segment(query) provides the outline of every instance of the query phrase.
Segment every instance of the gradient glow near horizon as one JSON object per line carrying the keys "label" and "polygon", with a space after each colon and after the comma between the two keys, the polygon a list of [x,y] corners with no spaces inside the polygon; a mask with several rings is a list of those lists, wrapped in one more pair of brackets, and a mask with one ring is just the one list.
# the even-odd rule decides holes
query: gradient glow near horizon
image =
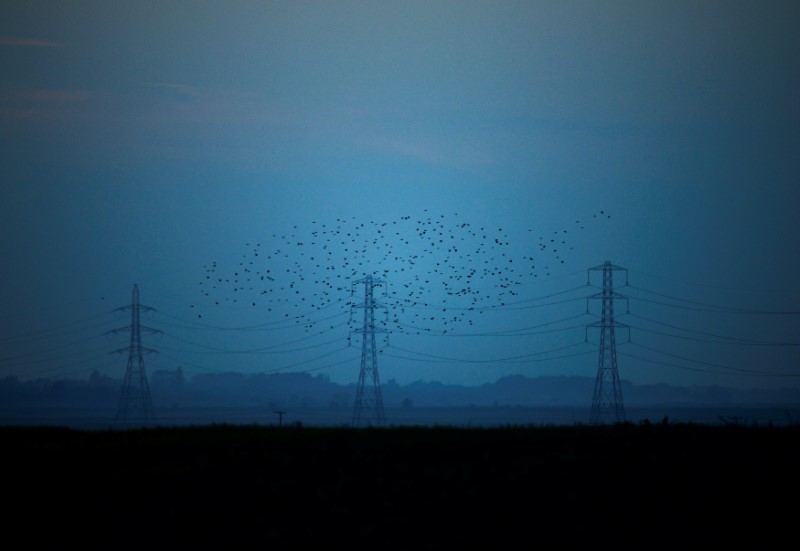
{"label": "gradient glow near horizon", "polygon": [[[18,2],[0,7],[0,126],[2,263],[0,377],[86,377],[94,370],[120,378],[126,358],[107,353],[128,344],[124,335],[105,333],[130,321],[112,309],[127,304],[137,283],[143,303],[158,309],[142,319],[165,334],[143,337],[159,354],[148,357],[148,370],[183,368],[187,374],[221,371],[312,371],[346,384],[359,376],[359,338],[348,347],[350,289],[357,278],[372,272],[388,281],[388,343],[379,362],[382,380],[483,384],[509,374],[595,376],[597,333],[583,330],[599,311],[586,314],[587,269],[609,261],[629,269],[628,303],[617,303],[618,320],[632,328],[618,333],[620,377],[635,383],[706,384],[747,388],[800,386],[800,289],[797,285],[800,245],[800,6],[795,2],[433,2]],[[434,232],[472,249],[469,259],[436,247]],[[471,273],[476,285],[457,287]]]}

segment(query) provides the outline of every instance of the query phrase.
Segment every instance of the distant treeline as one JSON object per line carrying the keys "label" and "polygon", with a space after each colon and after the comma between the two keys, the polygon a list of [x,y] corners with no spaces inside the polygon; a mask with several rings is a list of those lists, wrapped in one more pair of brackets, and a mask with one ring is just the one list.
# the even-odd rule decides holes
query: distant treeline
{"label": "distant treeline", "polygon": [[[343,385],[333,382],[326,375],[303,373],[249,373],[233,372],[196,375],[188,379],[179,369],[154,371],[148,379],[154,403],[160,406],[199,407],[219,407],[242,406],[351,408],[355,394],[356,384]],[[591,402],[594,385],[593,377],[567,376],[527,377],[514,374],[477,387],[420,381],[402,385],[391,379],[380,386],[386,407],[437,406],[442,407],[489,406],[583,406]],[[0,380],[0,406],[49,406],[114,407],[118,400],[122,381],[94,372],[87,380],[47,379],[23,381],[13,376]],[[637,406],[670,405],[747,406],[800,404],[800,389],[769,389],[741,390],[717,386],[683,387],[664,384],[638,385],[623,381],[623,396],[626,405]]]}

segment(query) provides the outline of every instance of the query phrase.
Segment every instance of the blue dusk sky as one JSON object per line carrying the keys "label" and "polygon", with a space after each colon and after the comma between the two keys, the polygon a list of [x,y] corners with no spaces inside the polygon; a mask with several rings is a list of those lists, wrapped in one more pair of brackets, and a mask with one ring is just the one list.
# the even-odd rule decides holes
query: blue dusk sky
{"label": "blue dusk sky", "polygon": [[76,1],[66,2],[4,2],[0,10],[0,259],[0,378],[87,378],[94,370],[119,379],[125,370],[128,334],[111,331],[130,324],[130,312],[113,310],[130,303],[134,284],[146,306],[141,323],[164,332],[142,334],[148,371],[182,368],[187,376],[211,372],[309,371],[343,384],[357,381],[362,327],[363,276],[379,277],[378,345],[380,378],[405,384],[418,380],[477,385],[508,375],[596,375],[598,347],[600,304],[585,297],[600,292],[602,273],[586,271],[608,261],[629,271],[614,271],[615,317],[617,352],[620,377],[638,384],[717,385],[744,388],[800,388],[800,2],[738,1],[311,1]]}

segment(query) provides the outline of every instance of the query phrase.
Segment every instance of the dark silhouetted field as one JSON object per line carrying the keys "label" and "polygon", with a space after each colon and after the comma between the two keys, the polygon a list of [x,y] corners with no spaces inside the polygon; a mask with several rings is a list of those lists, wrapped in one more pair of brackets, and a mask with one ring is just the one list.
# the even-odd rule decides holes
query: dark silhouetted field
{"label": "dark silhouetted field", "polygon": [[800,426],[767,427],[650,423],[595,427],[586,426],[476,429],[438,428],[345,429],[219,425],[122,431],[80,431],[56,428],[0,427],[2,443],[6,537],[23,536],[21,548],[96,547],[133,547],[149,541],[145,548],[292,548],[457,549],[467,547],[489,549],[574,547],[587,544],[636,549],[706,547],[757,544],[759,549],[777,548],[794,539],[798,518]]}

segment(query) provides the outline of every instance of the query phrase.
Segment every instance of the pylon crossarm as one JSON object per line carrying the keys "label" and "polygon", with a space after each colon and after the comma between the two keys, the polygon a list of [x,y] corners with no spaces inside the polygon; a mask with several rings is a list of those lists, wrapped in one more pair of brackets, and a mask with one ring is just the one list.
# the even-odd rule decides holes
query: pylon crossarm
{"label": "pylon crossarm", "polygon": [[588,296],[587,299],[608,299],[612,298],[622,300],[628,300],[629,297],[615,292],[611,292],[607,295],[602,292]]}
{"label": "pylon crossarm", "polygon": [[125,311],[130,310],[136,306],[138,306],[139,312],[153,312],[157,311],[155,308],[139,304],[137,305],[131,304],[129,305],[125,305],[114,309],[111,311]]}
{"label": "pylon crossarm", "polygon": [[611,323],[604,323],[603,321],[594,322],[585,326],[588,328],[594,327],[603,328],[608,328],[612,327],[617,328],[630,329],[630,326],[621,322],[615,321]]}

